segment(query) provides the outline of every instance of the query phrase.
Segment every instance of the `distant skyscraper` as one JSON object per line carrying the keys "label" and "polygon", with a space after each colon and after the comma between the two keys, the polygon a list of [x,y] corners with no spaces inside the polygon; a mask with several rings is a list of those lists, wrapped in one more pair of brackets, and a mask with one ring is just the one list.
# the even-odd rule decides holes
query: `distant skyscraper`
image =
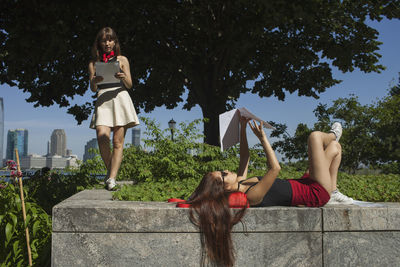
{"label": "distant skyscraper", "polygon": [[52,134],[51,137],[50,151],[52,156],[54,155],[65,156],[66,156],[66,141],[67,143],[65,131],[62,129],[55,129]]}
{"label": "distant skyscraper", "polygon": [[0,97],[0,167],[2,167],[3,158],[3,154],[4,136],[4,111],[3,98]]}
{"label": "distant skyscraper", "polygon": [[95,157],[95,153],[92,153],[88,150],[92,148],[94,149],[98,149],[98,143],[96,138],[94,138],[87,142],[87,144],[85,146],[85,151],[83,157],[83,161],[88,161],[86,160],[91,159]]}
{"label": "distant skyscraper", "polygon": [[50,156],[51,154],[51,143],[49,140],[47,143],[47,154],[45,154]]}
{"label": "distant skyscraper", "polygon": [[12,160],[16,160],[15,154],[15,150],[17,147],[18,151],[19,157],[27,156],[28,150],[28,130],[24,129],[18,129],[14,130],[9,130],[7,136],[7,141],[6,158],[7,160],[11,159]]}
{"label": "distant skyscraper", "polygon": [[140,128],[135,127],[135,128],[132,129],[132,144],[135,146],[140,146],[140,136],[141,132]]}

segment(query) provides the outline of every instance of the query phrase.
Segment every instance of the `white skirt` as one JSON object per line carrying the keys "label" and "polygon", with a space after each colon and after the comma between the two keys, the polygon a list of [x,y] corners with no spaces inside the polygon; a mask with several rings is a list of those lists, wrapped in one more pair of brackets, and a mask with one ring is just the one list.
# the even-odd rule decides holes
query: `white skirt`
{"label": "white skirt", "polygon": [[96,129],[96,126],[106,126],[111,127],[120,126],[124,126],[127,128],[133,127],[139,124],[139,120],[136,113],[133,103],[128,93],[125,88],[119,86],[103,89],[99,89],[95,109],[91,121],[90,128]]}

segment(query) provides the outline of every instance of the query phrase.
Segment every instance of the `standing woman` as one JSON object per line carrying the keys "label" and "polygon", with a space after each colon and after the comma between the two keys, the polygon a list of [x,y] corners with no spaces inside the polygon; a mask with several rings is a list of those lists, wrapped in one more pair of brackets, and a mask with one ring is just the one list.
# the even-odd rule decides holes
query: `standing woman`
{"label": "standing woman", "polygon": [[[96,129],[98,143],[101,156],[107,169],[107,174],[105,180],[107,189],[112,191],[116,184],[115,180],[122,160],[123,147],[125,135],[128,128],[138,125],[139,121],[131,99],[127,90],[132,87],[132,83],[129,62],[126,57],[121,55],[120,45],[115,31],[109,27],[105,27],[98,32],[92,48],[92,59],[89,63],[89,71],[90,87],[93,92],[97,92],[97,99],[94,112],[90,126],[90,128]],[[120,67],[120,71],[115,74],[115,77],[121,81],[116,83],[99,84],[104,78],[100,76],[96,76],[96,71],[95,62],[113,62],[118,60]],[[112,151],[110,145],[110,138],[111,130],[113,133],[112,143],[113,147]]]}

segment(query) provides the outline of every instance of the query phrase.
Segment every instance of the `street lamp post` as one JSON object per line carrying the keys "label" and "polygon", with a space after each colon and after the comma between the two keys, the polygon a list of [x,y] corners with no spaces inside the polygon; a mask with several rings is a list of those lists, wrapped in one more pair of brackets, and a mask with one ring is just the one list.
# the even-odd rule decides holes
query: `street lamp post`
{"label": "street lamp post", "polygon": [[174,141],[174,131],[176,124],[176,123],[172,118],[168,123],[168,125],[171,131],[171,140]]}

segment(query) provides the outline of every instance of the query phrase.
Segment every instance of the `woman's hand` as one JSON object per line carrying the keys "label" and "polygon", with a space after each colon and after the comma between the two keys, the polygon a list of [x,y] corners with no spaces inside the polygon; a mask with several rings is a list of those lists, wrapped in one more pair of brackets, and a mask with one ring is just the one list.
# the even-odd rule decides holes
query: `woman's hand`
{"label": "woman's hand", "polygon": [[250,119],[246,117],[240,116],[240,123],[241,129],[245,129],[247,125],[247,124],[250,120]]}
{"label": "woman's hand", "polygon": [[95,85],[100,82],[103,81],[103,77],[101,76],[93,76],[92,81],[93,84]]}
{"label": "woman's hand", "polygon": [[260,141],[264,140],[262,139],[267,139],[266,136],[266,135],[263,129],[263,125],[262,121],[258,124],[257,125],[256,121],[252,120],[253,121],[249,122],[250,127],[255,135],[259,138]]}
{"label": "woman's hand", "polygon": [[119,72],[115,74],[115,77],[120,80],[123,81],[126,79],[126,74],[123,72]]}

